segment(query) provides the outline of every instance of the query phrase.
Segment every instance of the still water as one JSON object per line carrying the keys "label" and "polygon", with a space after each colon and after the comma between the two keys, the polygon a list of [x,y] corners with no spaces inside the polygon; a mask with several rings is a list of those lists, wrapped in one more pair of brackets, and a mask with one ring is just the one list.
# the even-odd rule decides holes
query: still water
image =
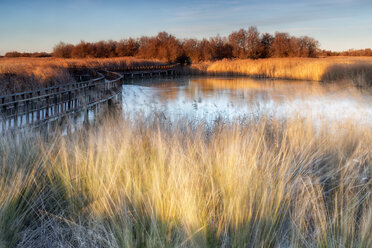
{"label": "still water", "polygon": [[134,117],[140,115],[151,118],[163,118],[173,121],[180,119],[194,121],[201,121],[212,122],[216,120],[230,121],[243,118],[253,118],[263,116],[271,118],[310,118],[316,121],[322,120],[342,122],[342,121],[355,120],[361,123],[372,123],[372,91],[359,89],[347,84],[325,84],[314,82],[283,80],[255,79],[248,78],[208,77],[184,77],[173,79],[149,79],[135,80],[123,86],[123,110],[125,114]]}

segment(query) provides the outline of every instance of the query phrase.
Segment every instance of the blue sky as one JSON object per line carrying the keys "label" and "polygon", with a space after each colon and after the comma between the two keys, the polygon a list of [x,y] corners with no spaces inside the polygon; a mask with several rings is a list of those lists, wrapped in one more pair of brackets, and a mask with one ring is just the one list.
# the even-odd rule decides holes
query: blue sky
{"label": "blue sky", "polygon": [[260,32],[270,32],[281,31],[290,33],[297,36],[306,35],[316,38],[324,49],[341,50],[352,48],[358,49],[372,47],[372,0],[269,0],[265,1],[253,0],[198,0],[162,0],[156,1],[134,0],[130,1],[108,0],[16,0],[0,0],[0,55],[12,50],[25,51],[51,51],[54,45],[61,41],[77,44],[80,40],[95,41],[112,39],[117,40],[129,37],[138,37],[142,35],[154,35],[161,31],[166,31],[180,38],[192,37],[197,38],[214,36],[218,34],[225,36],[233,31],[251,26],[256,26]]}

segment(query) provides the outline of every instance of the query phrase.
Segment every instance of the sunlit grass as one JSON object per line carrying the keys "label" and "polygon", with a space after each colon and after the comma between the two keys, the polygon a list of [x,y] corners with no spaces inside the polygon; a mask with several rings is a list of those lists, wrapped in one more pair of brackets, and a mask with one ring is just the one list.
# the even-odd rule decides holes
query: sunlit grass
{"label": "sunlit grass", "polygon": [[191,69],[191,73],[206,73],[210,75],[242,75],[258,77],[263,77],[287,79],[309,80],[318,81],[338,81],[345,80],[353,83],[359,86],[372,85],[372,58],[366,57],[330,57],[326,58],[276,58],[253,60],[224,60],[213,62],[208,62],[192,65]]}
{"label": "sunlit grass", "polygon": [[248,123],[236,122],[228,124],[220,122],[211,127],[202,124],[193,126],[183,122],[169,123],[165,120],[148,122],[140,118],[130,121],[106,121],[99,127],[76,133],[73,137],[54,137],[47,142],[34,137],[12,138],[2,138],[0,144],[1,169],[0,192],[0,246],[17,245],[24,247],[90,247],[94,246],[113,247],[161,247],[165,246],[210,247],[221,246],[248,247],[370,247],[372,243],[372,174],[371,155],[372,129],[350,123],[331,128],[316,128],[307,120],[277,121],[261,118]]}
{"label": "sunlit grass", "polygon": [[73,73],[70,69],[75,68],[102,69],[114,70],[112,71],[121,70],[129,66],[143,66],[157,64],[165,64],[157,61],[146,60],[129,57],[124,57],[120,58],[94,59],[73,59],[51,58],[0,58],[0,95],[15,92],[17,92],[64,83],[69,83],[75,81]]}
{"label": "sunlit grass", "polygon": [[[188,74],[202,73],[206,73],[210,75],[238,75],[287,79],[322,81],[345,81],[360,86],[372,85],[372,59],[368,57],[330,57],[326,58],[276,58],[253,60],[224,60],[194,64],[189,68],[184,68],[184,72]],[[98,68],[111,70],[113,71],[120,70],[128,66],[136,66],[151,65],[155,63],[162,64],[158,61],[138,59],[133,57],[124,57],[122,58],[88,59],[34,58],[4,58],[0,59],[0,94],[23,91],[62,83],[66,83],[74,81],[74,76],[69,69],[73,68]]]}

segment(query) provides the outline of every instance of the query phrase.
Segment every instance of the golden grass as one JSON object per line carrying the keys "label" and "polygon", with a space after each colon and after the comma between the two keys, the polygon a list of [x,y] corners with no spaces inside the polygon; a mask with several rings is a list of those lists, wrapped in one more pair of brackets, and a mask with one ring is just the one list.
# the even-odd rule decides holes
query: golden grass
{"label": "golden grass", "polygon": [[224,60],[213,62],[208,62],[191,65],[191,73],[205,73],[211,75],[241,75],[259,77],[263,77],[287,79],[309,80],[316,81],[330,81],[351,80],[354,84],[361,85],[372,85],[372,57],[329,57],[325,58],[276,58],[253,60]]}
{"label": "golden grass", "polygon": [[[372,58],[368,57],[330,57],[326,58],[277,58],[253,60],[225,60],[195,64],[183,70],[188,74],[229,75],[239,75],[259,77],[320,81],[333,81],[338,82],[343,81],[350,82],[359,86],[367,86],[372,85]],[[0,92],[4,94],[12,92],[22,91],[62,83],[67,83],[74,80],[73,76],[69,70],[71,68],[104,68],[112,70],[119,70],[124,67],[129,66],[133,66],[150,65],[162,62],[139,59],[131,57],[125,57],[121,58],[93,59],[72,59],[50,58],[0,58]]]}
{"label": "golden grass", "polygon": [[0,58],[0,73],[13,73],[11,72],[24,69],[31,72],[46,68],[67,68],[84,67],[91,68],[104,67],[127,66],[133,66],[160,63],[154,60],[149,60],[139,59],[132,57],[122,57],[118,58],[96,58],[74,59],[52,58]]}
{"label": "golden grass", "polygon": [[4,94],[12,92],[22,91],[56,84],[73,82],[74,78],[70,71],[71,68],[81,68],[119,70],[127,66],[137,66],[159,64],[161,62],[132,58],[134,57],[124,57],[120,58],[96,59],[73,59],[51,58],[0,58],[0,94]]}
{"label": "golden grass", "polygon": [[372,247],[372,147],[372,130],[368,127],[361,127],[351,123],[338,127],[318,129],[305,120],[282,121],[269,121],[264,118],[248,124],[234,123],[230,124],[218,123],[211,129],[206,129],[203,125],[191,127],[186,123],[146,122],[140,118],[138,120],[121,122],[109,121],[99,128],[76,134],[72,138],[56,137],[49,143],[34,138],[10,139],[3,138],[0,142],[1,171],[0,184],[0,245],[18,245],[22,247],[60,247],[73,246],[90,247],[94,246],[107,247],[217,247]]}

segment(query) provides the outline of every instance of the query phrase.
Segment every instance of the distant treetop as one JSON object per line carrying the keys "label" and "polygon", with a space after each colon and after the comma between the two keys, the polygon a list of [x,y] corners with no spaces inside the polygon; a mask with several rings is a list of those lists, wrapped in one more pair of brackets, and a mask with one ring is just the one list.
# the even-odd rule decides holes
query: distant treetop
{"label": "distant treetop", "polygon": [[9,52],[4,55],[4,57],[51,57],[52,55],[52,54],[44,52],[40,52],[28,53],[27,52],[23,53],[15,51],[11,52]]}
{"label": "distant treetop", "polygon": [[195,62],[235,58],[246,59],[254,59],[274,57],[317,57],[319,50],[319,42],[312,38],[306,36],[302,37],[295,37],[285,33],[276,32],[274,35],[267,33],[261,34],[256,27],[251,26],[247,29],[241,29],[232,33],[227,37],[218,36],[200,40],[194,39],[179,39],[165,32],[161,32],[156,36],[153,37],[143,36],[139,38],[131,38],[118,41],[101,41],[93,43],[82,41],[78,44],[74,45],[61,42],[54,47],[53,55],[57,57],[70,58],[103,58],[129,56],[134,56],[149,59],[156,59],[171,62]]}
{"label": "distant treetop", "polygon": [[[319,42],[313,38],[306,36],[297,37],[292,36],[288,33],[278,32],[274,34],[266,33],[260,33],[256,27],[252,26],[247,29],[241,29],[232,33],[226,37],[217,36],[206,39],[179,39],[172,35],[165,32],[161,32],[156,36],[143,36],[139,38],[130,38],[117,41],[109,40],[92,43],[83,41],[75,45],[61,42],[54,47],[52,56],[64,58],[105,58],[131,56],[148,59],[157,59],[162,61],[187,63],[194,62],[208,61],[237,58],[242,59],[250,59],[292,57],[307,57],[330,56],[372,56],[372,49],[356,50],[351,50],[343,52],[336,52],[321,50],[319,48]],[[46,53],[25,53],[12,52],[5,54],[5,57],[47,57],[52,55]]]}

